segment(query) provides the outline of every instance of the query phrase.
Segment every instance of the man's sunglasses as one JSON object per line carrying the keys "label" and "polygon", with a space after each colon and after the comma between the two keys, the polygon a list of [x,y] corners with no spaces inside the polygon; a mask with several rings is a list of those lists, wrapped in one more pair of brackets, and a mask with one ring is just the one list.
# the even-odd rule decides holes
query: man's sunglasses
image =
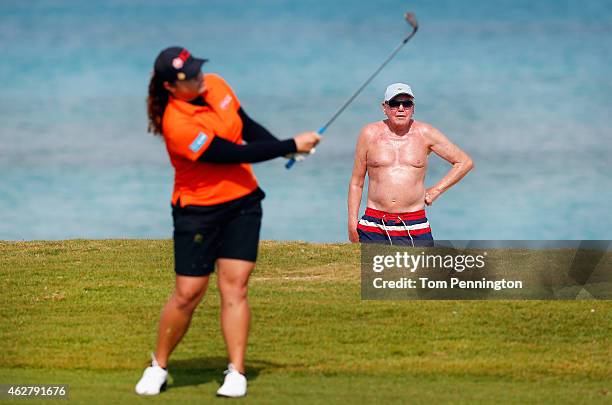
{"label": "man's sunglasses", "polygon": [[402,106],[407,109],[412,107],[415,103],[411,100],[392,100],[394,99],[387,101],[387,105],[391,108],[399,108],[400,105],[404,105]]}

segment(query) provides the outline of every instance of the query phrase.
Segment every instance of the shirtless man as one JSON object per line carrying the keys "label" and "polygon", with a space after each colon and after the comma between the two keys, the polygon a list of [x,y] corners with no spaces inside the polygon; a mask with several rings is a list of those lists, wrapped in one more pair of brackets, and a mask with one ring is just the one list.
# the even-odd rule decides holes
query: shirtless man
{"label": "shirtless man", "polygon": [[[388,119],[368,124],[361,129],[356,149],[355,161],[348,194],[348,234],[351,242],[433,246],[433,238],[424,209],[425,205],[431,205],[439,196],[464,177],[473,167],[473,162],[467,154],[451,142],[438,130],[427,123],[413,120],[414,106],[414,96],[410,87],[402,83],[394,83],[386,89],[382,110]],[[453,165],[451,170],[432,187],[426,189],[424,183],[429,155],[432,151]],[[359,220],[358,216],[366,171],[369,177],[367,208],[363,217]]]}

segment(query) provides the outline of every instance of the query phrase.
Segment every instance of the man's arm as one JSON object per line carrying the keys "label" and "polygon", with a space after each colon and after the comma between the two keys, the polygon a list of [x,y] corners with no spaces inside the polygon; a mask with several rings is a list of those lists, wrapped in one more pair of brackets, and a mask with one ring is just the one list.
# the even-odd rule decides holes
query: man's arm
{"label": "man's arm", "polygon": [[431,143],[430,149],[439,156],[450,163],[452,166],[451,170],[439,181],[432,187],[426,189],[425,201],[427,205],[431,205],[439,196],[463,178],[474,166],[472,159],[462,150],[451,142],[443,133],[427,124],[424,132]]}
{"label": "man's arm", "polygon": [[358,218],[366,171],[367,171],[367,150],[369,133],[367,125],[361,130],[356,147],[355,158],[353,170],[349,185],[348,198],[348,230],[349,240],[354,243],[359,242],[357,231]]}

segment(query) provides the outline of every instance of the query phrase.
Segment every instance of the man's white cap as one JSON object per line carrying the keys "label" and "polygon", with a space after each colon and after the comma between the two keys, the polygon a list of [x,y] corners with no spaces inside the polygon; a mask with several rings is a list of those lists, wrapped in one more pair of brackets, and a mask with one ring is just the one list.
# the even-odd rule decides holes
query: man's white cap
{"label": "man's white cap", "polygon": [[409,85],[402,83],[395,83],[388,86],[385,92],[385,96],[384,101],[387,102],[398,95],[403,94],[409,95],[410,97],[414,98],[414,95]]}

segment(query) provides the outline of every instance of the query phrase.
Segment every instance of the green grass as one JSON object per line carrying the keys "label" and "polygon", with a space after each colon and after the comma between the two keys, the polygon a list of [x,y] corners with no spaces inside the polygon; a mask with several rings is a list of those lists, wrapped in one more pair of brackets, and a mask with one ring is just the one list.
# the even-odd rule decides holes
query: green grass
{"label": "green grass", "polygon": [[[250,285],[250,300],[253,316],[248,358],[249,394],[243,401],[257,403],[385,403],[612,403],[612,301],[360,301],[359,247],[352,245],[319,245],[299,243],[263,242],[257,267]],[[173,403],[216,401],[215,395],[226,361],[218,318],[218,294],[214,284],[197,311],[190,330],[170,361],[171,382],[168,391],[156,398],[141,399],[132,392],[154,346],[159,313],[173,286],[171,241],[78,241],[0,243],[0,343],[0,383],[70,384],[71,403],[126,403],[146,401]]]}

